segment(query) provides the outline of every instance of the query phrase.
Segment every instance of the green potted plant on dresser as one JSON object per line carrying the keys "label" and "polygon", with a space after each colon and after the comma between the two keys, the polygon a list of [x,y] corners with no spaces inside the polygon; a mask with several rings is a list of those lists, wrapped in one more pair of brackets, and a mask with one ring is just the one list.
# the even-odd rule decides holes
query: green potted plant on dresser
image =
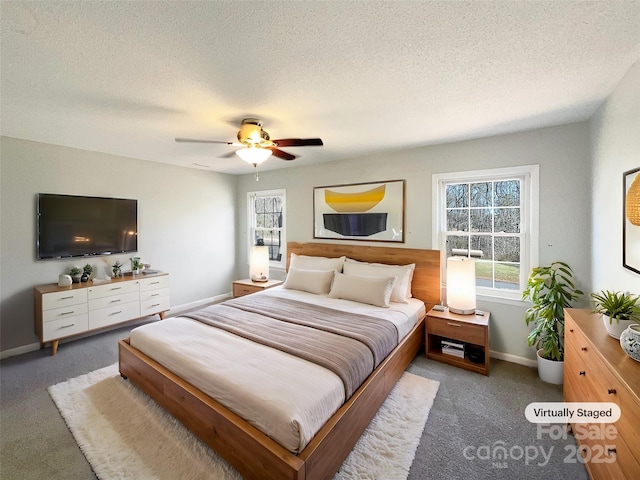
{"label": "green potted plant on dresser", "polygon": [[556,384],[562,384],[564,371],[564,308],[570,308],[573,301],[577,299],[584,293],[577,288],[573,272],[569,265],[563,262],[557,261],[547,266],[533,268],[527,282],[527,287],[523,292],[522,299],[531,301],[532,306],[525,311],[525,321],[527,325],[533,324],[533,328],[528,335],[528,344],[537,348],[537,354],[538,372],[541,379],[546,382]]}
{"label": "green potted plant on dresser", "polygon": [[602,315],[603,322],[608,334],[615,339],[620,339],[621,334],[631,325],[640,321],[640,308],[638,296],[627,293],[602,290],[603,291],[591,293],[592,302],[594,309],[594,313],[598,313]]}

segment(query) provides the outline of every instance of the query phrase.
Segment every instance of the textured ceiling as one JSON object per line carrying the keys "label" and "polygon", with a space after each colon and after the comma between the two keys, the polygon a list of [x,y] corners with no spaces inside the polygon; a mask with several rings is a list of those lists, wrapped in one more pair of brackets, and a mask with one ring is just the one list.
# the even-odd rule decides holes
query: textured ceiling
{"label": "textured ceiling", "polygon": [[226,145],[174,143],[174,136],[234,141],[240,120],[247,115],[260,117],[272,138],[321,137],[326,146],[283,149],[301,157],[290,163],[272,157],[260,168],[264,170],[344,159],[376,152],[486,136],[588,119],[640,55],[640,1],[571,2],[565,1],[380,2],[249,2],[239,1],[151,2],[1,1],[0,134],[8,136],[227,173],[250,173],[253,169],[236,158],[218,158],[234,148]]}

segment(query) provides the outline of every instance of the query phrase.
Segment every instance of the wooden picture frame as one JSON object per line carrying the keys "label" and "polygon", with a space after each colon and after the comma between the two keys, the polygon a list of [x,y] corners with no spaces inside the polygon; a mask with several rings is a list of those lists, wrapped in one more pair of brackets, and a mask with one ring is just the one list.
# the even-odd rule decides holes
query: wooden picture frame
{"label": "wooden picture frame", "polygon": [[634,187],[640,188],[640,167],[623,172],[623,267],[640,274],[640,199],[633,193],[629,193],[632,184],[637,183]]}
{"label": "wooden picture frame", "polygon": [[313,198],[314,233],[313,238],[320,239],[334,239],[404,243],[404,222],[405,180],[392,180],[386,181],[314,187]]}

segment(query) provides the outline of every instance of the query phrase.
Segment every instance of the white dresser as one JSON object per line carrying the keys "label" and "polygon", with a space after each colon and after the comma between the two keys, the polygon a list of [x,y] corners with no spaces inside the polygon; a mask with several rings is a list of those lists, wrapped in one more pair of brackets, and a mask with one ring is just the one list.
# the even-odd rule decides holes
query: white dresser
{"label": "white dresser", "polygon": [[56,355],[59,339],[91,331],[154,314],[159,314],[161,319],[170,307],[169,286],[169,275],[165,273],[149,275],[126,276],[101,285],[94,285],[90,282],[77,284],[67,287],[60,287],[56,284],[47,284],[34,287],[35,323],[35,330],[40,340],[41,348],[48,342],[52,342],[52,354]]}

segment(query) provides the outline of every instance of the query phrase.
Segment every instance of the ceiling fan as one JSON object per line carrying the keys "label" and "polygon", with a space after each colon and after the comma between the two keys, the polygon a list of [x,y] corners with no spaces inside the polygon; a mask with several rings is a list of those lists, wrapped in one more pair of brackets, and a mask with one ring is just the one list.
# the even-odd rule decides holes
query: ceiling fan
{"label": "ceiling fan", "polygon": [[273,154],[274,156],[284,160],[293,160],[298,157],[282,150],[278,147],[322,146],[324,142],[319,138],[304,139],[292,138],[271,140],[269,133],[262,129],[263,124],[261,120],[256,118],[246,118],[242,120],[240,129],[237,135],[238,142],[234,142],[210,140],[204,140],[185,138],[175,138],[175,142],[218,143],[243,147],[235,152],[241,159],[255,167],[266,160]]}

